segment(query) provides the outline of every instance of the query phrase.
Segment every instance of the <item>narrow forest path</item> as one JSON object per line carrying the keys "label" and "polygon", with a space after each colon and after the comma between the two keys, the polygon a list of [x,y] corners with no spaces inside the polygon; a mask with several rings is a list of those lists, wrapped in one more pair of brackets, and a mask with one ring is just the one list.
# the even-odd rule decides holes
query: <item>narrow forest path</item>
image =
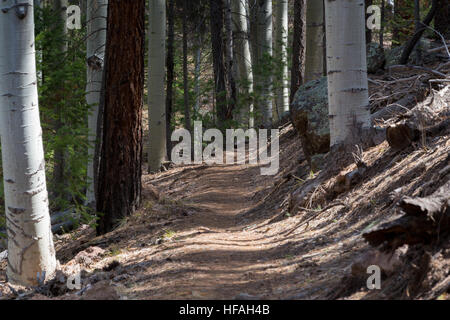
{"label": "narrow forest path", "polygon": [[[386,142],[367,150],[363,155],[368,167],[366,179],[355,187],[337,194],[333,191],[339,176],[324,177],[317,173],[312,176],[304,159],[296,133],[291,126],[280,131],[280,172],[274,176],[262,176],[257,165],[180,166],[158,174],[143,176],[142,206],[135,214],[120,222],[120,226],[111,233],[98,237],[92,228],[82,226],[73,232],[55,237],[55,245],[62,272],[66,275],[81,273],[83,289],[78,293],[68,290],[63,284],[51,289],[51,298],[58,299],[285,299],[382,299],[403,297],[417,277],[410,265],[423,256],[420,245],[409,251],[405,265],[387,279],[383,290],[366,290],[367,274],[363,263],[385,263],[364,240],[362,234],[388,217],[395,215],[399,189],[406,195],[414,196],[431,193],[438,187],[436,173],[447,174],[450,149],[450,140],[446,134],[429,141],[426,149],[412,146],[405,152],[392,151]],[[305,190],[308,183],[318,180],[323,182],[308,194],[306,202],[301,210],[291,209],[290,200],[296,192]],[[15,297],[7,288],[5,276],[6,260],[0,262],[0,291]],[[356,167],[352,164],[341,172],[349,172]]]}
{"label": "narrow forest path", "polygon": [[[310,217],[310,213],[290,217],[286,210],[289,194],[300,186],[295,179],[285,179],[286,174],[294,170],[299,178],[308,179],[310,173],[302,156],[300,144],[293,128],[289,126],[280,132],[280,172],[275,176],[262,176],[258,165],[205,165],[178,167],[158,174],[143,176],[143,207],[134,215],[123,222],[121,227],[111,233],[97,238],[89,228],[57,243],[58,258],[63,262],[65,273],[70,273],[72,267],[80,263],[80,253],[90,247],[99,247],[105,250],[103,255],[90,264],[81,264],[88,273],[84,276],[89,284],[105,278],[116,286],[122,298],[130,299],[321,299],[329,297],[336,289],[363,244],[360,235],[349,221],[338,223],[335,216],[350,211],[339,207],[299,228],[299,223]],[[107,268],[114,261],[119,262],[119,267]],[[106,275],[97,273],[106,267],[108,271]]]}
{"label": "narrow forest path", "polygon": [[[323,241],[315,235],[307,234],[302,237],[286,234],[291,229],[289,224],[268,224],[269,218],[277,215],[278,199],[270,203],[266,197],[273,188],[274,176],[260,176],[259,166],[240,165],[228,166],[220,166],[183,168],[158,175],[144,177],[144,194],[149,182],[155,186],[161,194],[170,198],[169,205],[184,208],[181,213],[182,218],[175,221],[165,228],[165,236],[155,241],[156,245],[126,253],[127,270],[136,270],[133,282],[124,292],[127,297],[133,299],[254,299],[325,298],[331,288],[337,285],[343,272],[342,261],[334,263],[325,258],[323,266],[311,261],[316,254],[316,240]],[[346,266],[351,262],[344,258]],[[154,210],[161,211],[158,205]]]}
{"label": "narrow forest path", "polygon": [[[136,298],[156,298],[166,299],[189,298],[204,299],[261,298],[276,298],[297,282],[291,275],[297,264],[288,263],[289,252],[280,247],[280,241],[284,240],[283,236],[267,235],[268,228],[262,231],[258,229],[249,230],[245,220],[245,215],[259,204],[253,199],[259,188],[255,179],[259,172],[259,168],[242,166],[221,166],[204,168],[193,170],[182,179],[176,181],[175,193],[193,212],[182,224],[173,226],[173,241],[165,242],[157,254],[163,262],[154,264],[148,269],[147,276],[152,278],[151,282],[143,281],[143,292],[134,287],[129,294],[137,294]],[[169,179],[171,187],[174,188],[173,180]],[[140,287],[138,280],[135,284]]]}

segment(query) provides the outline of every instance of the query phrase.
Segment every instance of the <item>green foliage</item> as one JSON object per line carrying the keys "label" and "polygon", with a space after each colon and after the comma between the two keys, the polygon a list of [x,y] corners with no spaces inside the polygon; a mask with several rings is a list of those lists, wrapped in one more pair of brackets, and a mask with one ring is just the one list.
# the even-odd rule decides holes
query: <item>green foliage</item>
{"label": "green foliage", "polygon": [[[48,6],[41,9],[36,7],[36,48],[39,53],[38,62],[39,100],[45,155],[47,166],[47,177],[50,200],[50,210],[64,210],[70,207],[75,207],[83,216],[88,209],[84,208],[85,194],[87,185],[86,176],[88,157],[87,151],[89,144],[88,139],[87,116],[90,111],[85,99],[86,78],[85,45],[86,30],[68,30],[67,34],[63,33],[62,22]],[[63,177],[59,182],[55,175],[55,168],[59,160],[54,157],[57,152],[63,155]]]}
{"label": "green foliage", "polygon": [[[85,101],[86,74],[84,42],[85,44],[86,29],[70,30],[67,37],[63,34],[58,18],[49,7],[43,8],[35,7],[36,54],[40,113],[46,164],[46,173],[51,211],[63,211],[73,207],[81,217],[82,221],[90,223],[94,220],[92,213],[84,204],[87,184],[86,179],[86,174],[88,139],[87,119],[89,108]],[[54,153],[60,149],[64,155],[64,172],[63,183],[57,183],[53,178],[56,159]],[[0,230],[5,228],[4,192],[3,185],[3,175],[0,159]],[[61,50],[64,43],[67,43],[67,52]],[[0,233],[0,238],[5,238],[5,234]]]}

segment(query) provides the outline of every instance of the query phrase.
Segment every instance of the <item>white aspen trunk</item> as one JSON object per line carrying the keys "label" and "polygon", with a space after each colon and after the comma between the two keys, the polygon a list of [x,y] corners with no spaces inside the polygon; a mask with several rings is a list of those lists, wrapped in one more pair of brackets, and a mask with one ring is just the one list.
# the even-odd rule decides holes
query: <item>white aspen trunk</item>
{"label": "white aspen trunk", "polygon": [[370,116],[368,94],[368,86],[365,41],[365,23],[364,0],[335,0],[337,1],[325,1],[326,23],[327,53],[328,88],[331,146],[342,144],[348,145],[360,140],[360,128],[370,128]]}
{"label": "white aspen trunk", "polygon": [[307,0],[306,24],[306,43],[305,66],[305,82],[317,79],[323,76],[324,72],[324,38],[325,34],[324,25],[324,11],[323,0]]}
{"label": "white aspen trunk", "polygon": [[166,5],[165,0],[150,0],[149,47],[149,106],[149,131],[150,135],[149,140],[149,172],[154,172],[159,171],[163,161],[167,158],[166,141],[165,86],[165,62],[166,20]]}
{"label": "white aspen trunk", "polygon": [[[258,55],[259,59],[260,69],[266,69],[261,67],[261,64],[268,61],[273,55],[273,31],[272,8],[272,0],[258,0],[257,32],[258,34],[258,49],[260,53]],[[263,127],[267,128],[271,127],[273,114],[272,111],[273,101],[273,82],[271,70],[267,70],[271,74],[265,74],[261,76],[260,83],[261,97],[259,103],[260,110],[262,117],[262,123]]]}
{"label": "white aspen trunk", "polygon": [[86,203],[91,204],[95,202],[94,181],[94,167],[95,145],[97,137],[97,124],[101,91],[102,79],[106,41],[107,11],[108,0],[88,0],[87,3],[87,65],[87,77],[86,98],[87,104],[91,107],[88,117],[89,139],[90,146],[88,150],[89,160],[87,168],[88,187],[86,197]]}
{"label": "white aspen trunk", "polygon": [[245,105],[240,107],[240,118],[244,123],[248,124],[249,128],[254,128],[253,103],[251,97],[253,93],[253,84],[252,61],[250,50],[250,46],[248,38],[248,30],[247,11],[248,5],[247,0],[232,0],[233,26],[236,36],[235,43],[237,55],[236,56],[239,74],[241,92],[246,99],[244,101]]}
{"label": "white aspen trunk", "polygon": [[281,66],[282,70],[281,75],[281,86],[277,87],[276,103],[278,111],[278,115],[282,117],[289,112],[289,99],[288,76],[287,49],[288,43],[288,0],[277,0],[276,31],[276,36],[277,54],[280,55]]}
{"label": "white aspen trunk", "polygon": [[23,0],[18,4],[12,0],[0,2],[0,132],[1,136],[8,242],[8,263],[7,274],[9,282],[24,285],[36,285],[39,272],[41,278],[44,271],[48,280],[53,276],[57,265],[53,242],[48,205],[48,197],[46,185],[45,164],[38,105],[35,52],[33,0]]}

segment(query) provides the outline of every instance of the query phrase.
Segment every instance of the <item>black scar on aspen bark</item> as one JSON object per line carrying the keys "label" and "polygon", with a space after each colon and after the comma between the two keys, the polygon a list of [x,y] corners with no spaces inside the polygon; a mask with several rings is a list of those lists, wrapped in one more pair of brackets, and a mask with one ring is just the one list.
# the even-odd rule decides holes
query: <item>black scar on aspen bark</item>
{"label": "black scar on aspen bark", "polygon": [[15,8],[15,12],[17,17],[22,20],[23,19],[27,16],[28,10],[28,6],[27,4],[23,4],[21,5],[16,5]]}

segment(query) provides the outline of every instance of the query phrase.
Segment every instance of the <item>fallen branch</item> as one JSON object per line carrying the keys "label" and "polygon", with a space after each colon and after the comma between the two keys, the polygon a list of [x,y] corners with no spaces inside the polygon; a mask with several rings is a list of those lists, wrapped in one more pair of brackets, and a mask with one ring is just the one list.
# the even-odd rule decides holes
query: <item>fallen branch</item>
{"label": "fallen branch", "polygon": [[334,207],[338,206],[342,206],[346,207],[346,204],[340,201],[338,201],[333,203],[320,210],[316,210],[304,208],[302,207],[298,210],[303,211],[315,213],[315,214],[308,218],[307,220],[301,221],[297,224],[289,231],[284,235],[287,236],[291,234],[296,230],[302,226],[306,224],[309,225],[309,222],[317,217],[324,212]]}
{"label": "fallen branch", "polygon": [[413,95],[407,95],[407,96],[401,99],[396,103],[388,105],[384,108],[378,111],[371,115],[372,123],[374,123],[377,121],[381,120],[385,120],[389,118],[394,114],[404,113],[409,111],[409,108],[405,107],[415,102],[415,96]]}
{"label": "fallen branch", "polygon": [[442,78],[446,78],[448,76],[447,75],[436,70],[435,70],[425,67],[413,65],[408,65],[404,64],[406,65],[394,65],[389,67],[389,71],[394,70],[420,70],[431,74]]}
{"label": "fallen branch", "polygon": [[443,185],[436,192],[429,196],[424,198],[414,198],[406,197],[400,202],[399,206],[405,214],[393,217],[390,221],[383,223],[370,232],[363,234],[364,239],[369,242],[370,246],[377,247],[382,245],[382,250],[387,250],[391,251],[406,244],[411,245],[420,243],[424,243],[428,244],[434,241],[438,241],[443,237],[449,236],[450,231],[450,179]]}

